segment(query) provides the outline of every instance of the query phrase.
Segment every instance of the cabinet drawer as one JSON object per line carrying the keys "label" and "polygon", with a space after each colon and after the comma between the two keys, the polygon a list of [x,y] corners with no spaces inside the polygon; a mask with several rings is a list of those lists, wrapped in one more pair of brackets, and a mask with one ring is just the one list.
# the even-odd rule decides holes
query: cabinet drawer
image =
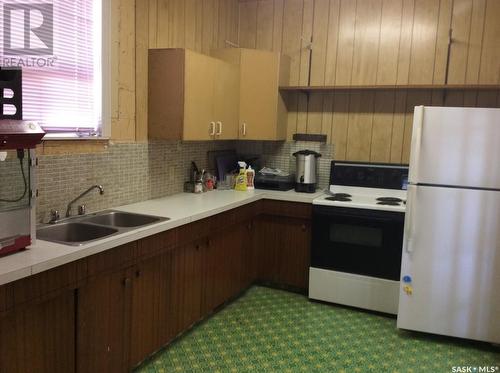
{"label": "cabinet drawer", "polygon": [[86,277],[86,260],[80,260],[52,269],[36,274],[27,278],[16,281],[12,284],[14,305],[16,305],[35,300],[50,295],[55,292],[75,286]]}
{"label": "cabinet drawer", "polygon": [[279,201],[271,200],[264,200],[262,206],[261,213],[267,215],[281,216],[302,219],[312,219],[312,204],[308,203],[294,202]]}
{"label": "cabinet drawer", "polygon": [[181,246],[192,242],[208,236],[211,228],[210,223],[211,218],[207,218],[178,227],[178,245]]}
{"label": "cabinet drawer", "polygon": [[145,259],[150,257],[172,249],[177,245],[178,239],[178,229],[173,229],[139,240],[137,246],[137,252],[135,257],[139,259]]}
{"label": "cabinet drawer", "polygon": [[256,201],[258,202],[253,202],[249,204],[244,205],[236,209],[237,212],[235,220],[235,223],[239,224],[244,223],[252,219],[260,213],[260,201]]}
{"label": "cabinet drawer", "polygon": [[231,226],[235,226],[241,224],[245,224],[254,217],[258,215],[259,211],[259,202],[254,202],[227,211],[213,216],[209,218],[210,229],[210,233],[212,233],[227,229],[227,227]]}
{"label": "cabinet drawer", "polygon": [[87,258],[88,268],[88,276],[94,276],[98,274],[124,268],[132,263],[134,251],[137,249],[137,242],[132,242],[127,244],[114,248],[104,252],[93,255]]}
{"label": "cabinet drawer", "polygon": [[238,207],[212,216],[206,219],[207,223],[210,227],[210,233],[212,234],[219,231],[224,230],[229,226],[233,226],[237,221],[239,212],[241,208]]}

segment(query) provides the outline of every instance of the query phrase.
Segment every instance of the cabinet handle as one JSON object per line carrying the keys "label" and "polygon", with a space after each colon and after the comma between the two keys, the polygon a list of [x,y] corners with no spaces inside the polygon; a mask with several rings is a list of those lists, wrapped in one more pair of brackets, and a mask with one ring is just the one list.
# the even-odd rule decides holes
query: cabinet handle
{"label": "cabinet handle", "polygon": [[215,122],[211,121],[213,122],[210,122],[210,134],[208,135],[212,136],[215,136]]}
{"label": "cabinet handle", "polygon": [[123,283],[122,281],[124,287],[128,287],[129,286],[131,281],[130,278],[126,277],[128,278],[123,279]]}
{"label": "cabinet handle", "polygon": [[139,270],[138,269],[135,273],[136,277],[140,277],[142,274],[143,273]]}
{"label": "cabinet handle", "polygon": [[301,228],[302,231],[306,231],[306,226],[307,225],[303,224],[302,223]]}
{"label": "cabinet handle", "polygon": [[242,135],[245,136],[246,136],[246,122],[243,122],[242,127]]}
{"label": "cabinet handle", "polygon": [[218,131],[216,132],[216,136],[220,136],[222,133],[222,123],[223,122],[220,121],[216,122],[216,123],[218,127]]}

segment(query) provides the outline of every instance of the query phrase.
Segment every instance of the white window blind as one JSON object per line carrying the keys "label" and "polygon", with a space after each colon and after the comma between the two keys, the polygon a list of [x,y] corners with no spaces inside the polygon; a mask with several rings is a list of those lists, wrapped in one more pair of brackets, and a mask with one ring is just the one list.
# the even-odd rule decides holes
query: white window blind
{"label": "white window blind", "polygon": [[[10,56],[3,63],[8,62],[14,66],[16,62],[23,68],[23,119],[39,121],[46,132],[66,136],[74,136],[101,135],[102,129],[102,0],[57,0],[51,1],[29,0],[9,1],[10,4],[52,4],[53,39],[53,50],[51,55],[30,55],[28,51],[25,55]],[[11,44],[25,46],[26,41],[25,30],[11,26]],[[35,10],[30,16],[31,22],[41,22]],[[31,34],[30,45],[36,47],[37,38]],[[23,17],[22,11],[17,17]]]}

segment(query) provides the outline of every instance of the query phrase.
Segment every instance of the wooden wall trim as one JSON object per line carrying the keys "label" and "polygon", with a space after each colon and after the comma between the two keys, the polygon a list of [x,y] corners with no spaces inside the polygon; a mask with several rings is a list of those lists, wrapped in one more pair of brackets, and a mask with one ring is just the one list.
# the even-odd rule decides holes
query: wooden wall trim
{"label": "wooden wall trim", "polygon": [[144,141],[148,140],[147,129],[147,62],[148,48],[187,48],[207,54],[211,49],[226,47],[226,40],[238,43],[239,15],[238,0],[111,0],[111,58],[112,64],[111,75],[111,136],[114,141]]}
{"label": "wooden wall trim", "polygon": [[[294,133],[326,134],[334,149],[335,159],[407,163],[409,159],[413,107],[422,104],[447,106],[500,107],[500,89],[482,90],[482,85],[498,85],[500,77],[500,49],[496,40],[500,40],[500,23],[493,21],[500,19],[500,2],[493,0],[262,0],[245,0],[239,2],[240,16],[240,46],[278,51],[291,56],[291,85],[338,86],[362,85],[367,86],[421,85],[420,91],[361,91],[310,92],[309,97],[303,92],[283,92],[289,110],[287,136],[291,142]],[[448,83],[454,85],[481,85],[473,88],[445,91],[425,90],[425,86],[444,84],[448,46],[448,30],[453,28],[453,41],[451,47]],[[311,59],[306,45],[312,36],[313,44]]]}

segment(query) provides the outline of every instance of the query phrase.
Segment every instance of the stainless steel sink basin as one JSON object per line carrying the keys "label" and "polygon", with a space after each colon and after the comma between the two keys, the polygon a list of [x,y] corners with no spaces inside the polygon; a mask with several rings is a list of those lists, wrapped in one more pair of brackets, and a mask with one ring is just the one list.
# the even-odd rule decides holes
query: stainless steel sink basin
{"label": "stainless steel sink basin", "polygon": [[77,222],[65,222],[40,228],[37,231],[37,238],[48,241],[66,244],[75,246],[99,239],[118,233],[118,229],[115,229],[108,227]]}
{"label": "stainless steel sink basin", "polygon": [[89,222],[95,224],[124,228],[138,227],[158,222],[162,220],[166,220],[166,218],[162,218],[153,216],[138,214],[115,211],[108,211],[97,215],[86,218],[81,221]]}
{"label": "stainless steel sink basin", "polygon": [[112,210],[107,210],[100,212],[88,215],[72,217],[51,225],[42,226],[37,229],[37,239],[74,246],[78,246],[113,235],[130,231],[136,228],[163,221],[169,220],[169,218],[124,212]]}

